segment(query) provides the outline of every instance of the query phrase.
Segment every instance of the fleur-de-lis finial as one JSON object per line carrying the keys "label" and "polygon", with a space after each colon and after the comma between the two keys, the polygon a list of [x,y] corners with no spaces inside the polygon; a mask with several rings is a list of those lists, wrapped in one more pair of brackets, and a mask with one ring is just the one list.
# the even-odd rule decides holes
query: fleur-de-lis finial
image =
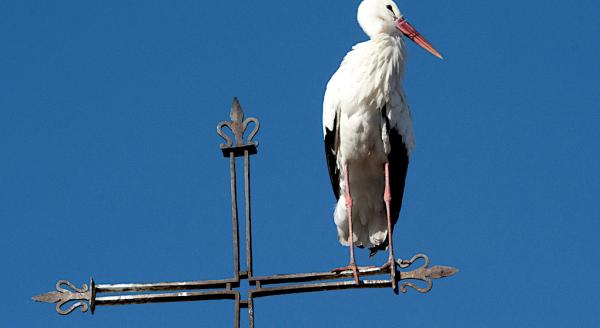
{"label": "fleur-de-lis finial", "polygon": [[[44,302],[54,304],[55,302],[55,308],[57,313],[63,315],[67,315],[74,311],[76,308],[81,307],[81,312],[87,312],[89,307],[92,306],[92,314],[94,311],[93,305],[94,283],[91,278],[90,284],[91,288],[84,284],[83,283],[82,288],[78,288],[70,282],[66,280],[61,280],[56,283],[56,290],[48,293],[35,296],[32,299],[39,302]],[[67,308],[63,310],[63,305],[73,301],[78,301]]]}
{"label": "fleur-de-lis finial", "polygon": [[[255,118],[244,118],[244,113],[237,97],[235,97],[232,104],[230,114],[231,121],[225,121],[218,124],[217,128],[217,132],[226,142],[220,145],[220,146],[225,156],[229,156],[231,152],[236,156],[242,155],[246,150],[251,154],[255,154],[258,142],[253,140],[260,127],[259,121]],[[254,129],[251,131],[246,140],[244,140],[244,135],[250,123],[254,123]],[[233,135],[233,139],[223,131],[225,127],[229,128]]]}
{"label": "fleur-de-lis finial", "polygon": [[419,259],[423,259],[426,262],[419,268],[409,272],[400,272],[402,280],[408,279],[411,280],[420,280],[427,283],[426,287],[419,287],[411,282],[405,282],[401,284],[399,288],[401,292],[405,293],[408,291],[406,287],[410,287],[421,293],[427,293],[432,289],[433,285],[432,279],[438,279],[451,276],[457,273],[458,269],[446,266],[435,266],[429,269],[430,259],[424,254],[418,254],[408,261],[397,261],[398,266],[404,269],[409,267]]}

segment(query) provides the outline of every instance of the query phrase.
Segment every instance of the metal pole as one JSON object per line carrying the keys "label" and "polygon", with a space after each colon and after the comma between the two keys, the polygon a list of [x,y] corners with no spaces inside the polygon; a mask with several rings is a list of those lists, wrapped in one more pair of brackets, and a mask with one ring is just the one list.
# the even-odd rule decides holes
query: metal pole
{"label": "metal pole", "polygon": [[237,197],[237,191],[236,170],[235,155],[233,151],[230,154],[230,163],[231,185],[232,213],[233,235],[233,245],[234,267],[234,280],[239,281],[239,230],[238,220]]}
{"label": "metal pole", "polygon": [[253,273],[252,264],[252,241],[251,218],[251,209],[250,176],[250,168],[249,151],[245,149],[244,156],[245,184],[246,220],[246,247],[247,269],[247,274],[248,278],[251,278]]}

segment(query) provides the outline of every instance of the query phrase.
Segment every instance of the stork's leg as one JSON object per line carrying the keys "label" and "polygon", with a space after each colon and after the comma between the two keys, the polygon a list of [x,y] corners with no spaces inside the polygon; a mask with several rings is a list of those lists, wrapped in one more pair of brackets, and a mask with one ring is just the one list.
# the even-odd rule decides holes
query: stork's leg
{"label": "stork's leg", "polygon": [[349,266],[353,269],[355,283],[359,285],[358,268],[355,260],[354,249],[354,240],[352,216],[352,209],[353,201],[351,197],[350,188],[350,177],[348,168],[348,164],[346,163],[344,168],[345,172],[345,178],[346,176],[345,182],[346,186],[345,191],[346,203],[348,219],[349,229],[350,251],[350,262]]}
{"label": "stork's leg", "polygon": [[347,162],[344,166],[345,182],[345,193],[346,207],[348,220],[349,230],[350,252],[350,263],[348,267],[335,269],[334,268],[333,272],[340,272],[352,269],[354,278],[356,284],[360,283],[358,272],[359,273],[358,267],[356,264],[354,252],[353,228],[352,217],[352,207],[353,203],[352,198],[350,192],[350,182],[349,184],[350,177]]}
{"label": "stork's leg", "polygon": [[385,162],[385,180],[384,199],[386,207],[387,226],[388,234],[388,242],[389,254],[388,261],[381,268],[389,268],[392,280],[393,288],[395,291],[397,288],[397,282],[395,278],[396,271],[395,262],[395,258],[393,254],[392,226],[391,219],[391,194],[389,178],[389,163]]}
{"label": "stork's leg", "polygon": [[388,234],[388,242],[389,252],[388,263],[393,264],[395,260],[393,253],[392,227],[391,218],[391,198],[392,200],[391,194],[389,176],[389,163],[385,162],[385,180],[384,199],[386,207],[387,226]]}

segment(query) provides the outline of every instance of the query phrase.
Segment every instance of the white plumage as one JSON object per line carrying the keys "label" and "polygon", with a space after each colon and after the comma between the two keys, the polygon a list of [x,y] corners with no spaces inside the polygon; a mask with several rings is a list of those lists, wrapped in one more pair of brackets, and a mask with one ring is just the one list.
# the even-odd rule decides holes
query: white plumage
{"label": "white plumage", "polygon": [[[342,171],[343,163],[352,162],[351,186],[354,203],[354,233],[358,246],[371,247],[382,244],[387,234],[384,201],[383,202],[384,176],[383,166],[390,148],[386,132],[382,130],[382,116],[381,109],[385,106],[390,124],[400,132],[409,152],[415,147],[415,140],[412,128],[412,121],[400,80],[402,76],[405,58],[404,43],[400,36],[380,34],[373,39],[356,45],[345,58],[341,66],[328,83],[324,101],[323,121],[324,129],[332,130],[336,111],[340,116],[340,142],[337,158],[338,169]],[[340,196],[334,215],[340,241],[348,246],[348,231],[345,201]],[[340,178],[340,195],[345,194],[345,178],[343,173]]]}
{"label": "white plumage", "polygon": [[[350,245],[347,207],[348,197],[346,187],[345,165],[349,166],[352,204],[353,240],[356,245],[371,248],[374,252],[387,246],[388,228],[384,198],[385,183],[384,166],[390,162],[390,170],[402,171],[389,176],[402,180],[400,184],[392,182],[392,219],[395,224],[401,206],[408,156],[415,146],[411,115],[401,82],[406,58],[403,34],[438,56],[431,46],[404,19],[395,3],[389,0],[363,0],[358,11],[358,21],[370,40],[355,45],[345,57],[341,65],[327,84],[323,106],[323,129],[328,162],[333,188],[338,200],[334,214],[339,240],[344,245]],[[392,154],[396,159],[395,163],[390,158]]]}
{"label": "white plumage", "polygon": [[[352,171],[350,183],[354,205],[353,233],[358,246],[373,247],[383,243],[387,235],[387,227],[383,194],[385,181],[383,167],[390,149],[387,133],[383,129],[381,109],[385,107],[390,125],[398,130],[409,152],[415,147],[415,141],[412,128],[412,120],[400,80],[403,76],[406,53],[401,33],[394,33],[392,28],[392,33],[373,33],[371,40],[357,44],[345,57],[340,67],[328,83],[323,106],[323,129],[333,131],[334,118],[339,112],[339,147],[337,155],[337,167],[343,173],[343,163],[350,162]],[[347,212],[344,198],[340,197],[336,206],[334,216],[340,242],[344,245],[349,246],[349,236]],[[369,17],[364,12],[371,3],[380,3],[384,13],[387,9],[384,3],[389,1],[369,0],[363,2],[359,8],[359,21],[366,33],[374,30],[369,27]],[[345,194],[345,177],[342,173],[339,180],[340,195]]]}

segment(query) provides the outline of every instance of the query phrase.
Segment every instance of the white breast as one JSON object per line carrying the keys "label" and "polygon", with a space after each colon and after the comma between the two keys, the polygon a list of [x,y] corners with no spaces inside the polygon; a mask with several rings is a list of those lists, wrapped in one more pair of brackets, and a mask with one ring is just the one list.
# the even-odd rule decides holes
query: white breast
{"label": "white breast", "polygon": [[[360,245],[368,247],[381,244],[386,239],[387,231],[383,199],[384,179],[384,166],[390,147],[385,133],[382,133],[382,108],[386,107],[386,114],[391,126],[401,134],[405,145],[410,153],[414,145],[411,117],[400,81],[403,74],[405,55],[402,38],[381,34],[368,41],[358,44],[346,56],[340,67],[328,83],[323,106],[323,129],[332,131],[339,128],[339,148],[336,156],[339,173],[339,186],[341,195],[345,194],[345,185],[344,164],[349,163],[351,193],[355,204],[353,211],[357,219],[353,220],[354,234],[353,239]],[[340,242],[347,245],[349,241],[347,214],[343,197],[339,198],[334,215]],[[338,116],[338,126],[334,127],[336,115]]]}
{"label": "white breast", "polygon": [[400,132],[410,153],[415,144],[412,128],[412,121],[401,84],[406,56],[402,38],[381,34],[370,40],[356,45],[346,56],[337,72],[333,75],[327,86],[323,107],[323,129],[333,130],[333,123],[336,113],[340,113],[340,138],[342,146],[342,155],[347,154],[353,146],[363,155],[368,154],[374,143],[381,144],[381,110],[385,105],[391,126]]}

